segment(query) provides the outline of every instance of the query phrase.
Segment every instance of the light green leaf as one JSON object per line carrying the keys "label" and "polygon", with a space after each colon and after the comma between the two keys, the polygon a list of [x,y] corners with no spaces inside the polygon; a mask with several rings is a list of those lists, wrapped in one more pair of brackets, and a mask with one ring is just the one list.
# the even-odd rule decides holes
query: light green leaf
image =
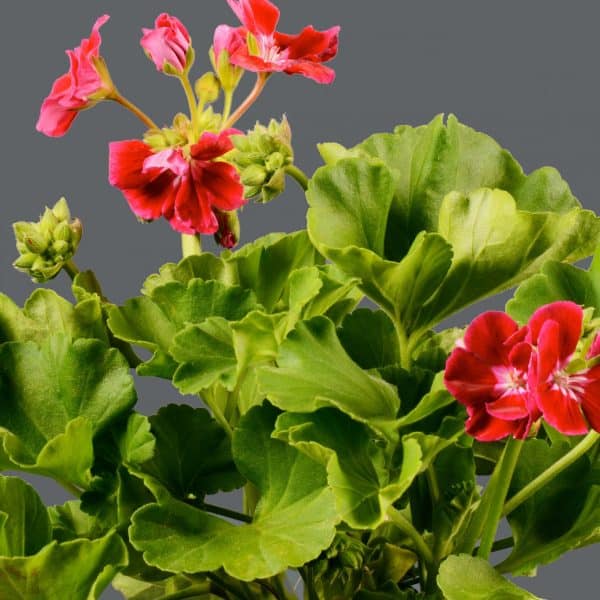
{"label": "light green leaf", "polygon": [[95,539],[102,536],[104,524],[95,517],[84,512],[81,508],[81,502],[78,500],[71,500],[62,505],[48,507],[48,514],[52,527],[52,539],[61,542],[69,541],[81,538]]}
{"label": "light green leaf", "polygon": [[272,576],[290,567],[297,567],[317,557],[333,540],[337,518],[332,491],[327,486],[326,474],[323,468],[299,451],[270,437],[278,413],[272,407],[255,407],[246,414],[234,435],[234,456],[241,473],[259,489],[261,497],[251,524],[237,526],[178,501],[163,499],[163,504],[151,504],[134,513],[130,536],[135,547],[143,551],[146,562],[168,571],[190,573],[215,570],[222,567],[233,577],[246,581]]}
{"label": "light green leaf", "polygon": [[51,540],[51,532],[50,523],[46,509],[34,489],[27,483],[19,478],[0,476],[0,556],[29,556],[35,554]]}
{"label": "light green leaf", "polygon": [[36,289],[21,309],[7,296],[0,294],[0,343],[8,341],[31,341],[40,342],[50,335],[56,333],[64,333],[73,339],[86,338],[96,338],[108,344],[107,332],[102,319],[101,304],[99,298],[89,298],[73,305],[50,289]]}
{"label": "light green leaf", "polygon": [[0,395],[3,400],[0,406],[0,424],[3,446],[0,458],[3,468],[13,467],[56,476],[61,480],[83,486],[89,485],[89,468],[93,456],[92,437],[130,409],[136,400],[134,385],[125,360],[115,349],[108,349],[100,341],[79,339],[73,342],[64,334],[54,334],[39,346],[31,342],[9,342],[0,346]]}
{"label": "light green leaf", "polygon": [[221,597],[210,593],[213,584],[207,579],[205,583],[198,583],[198,576],[192,579],[182,575],[177,575],[156,581],[144,581],[121,574],[118,574],[112,583],[113,587],[122,594],[128,600],[166,600],[173,594],[185,592],[190,600],[220,600]]}
{"label": "light green leaf", "polygon": [[59,599],[80,600],[97,600],[102,592],[119,570],[127,564],[127,552],[124,543],[116,533],[110,533],[104,537],[94,540],[81,539],[59,544],[53,542],[47,545],[34,555],[25,557],[0,557],[0,597],[15,600],[55,600]]}
{"label": "light green leaf", "polygon": [[284,413],[278,418],[273,436],[299,449],[315,460],[327,467],[328,481],[335,495],[336,507],[341,519],[354,529],[375,528],[383,522],[388,507],[404,494],[420,470],[421,449],[417,442],[410,440],[403,443],[401,467],[391,468],[386,453],[367,426],[357,422],[334,409],[325,408],[310,414]]}
{"label": "light green leaf", "polygon": [[283,410],[294,412],[311,412],[326,407],[337,408],[355,420],[366,424],[385,435],[390,436],[399,406],[399,399],[394,387],[381,379],[366,372],[350,359],[341,345],[332,322],[324,317],[316,317],[308,321],[300,322],[281,345],[277,360],[277,367],[261,367],[258,377],[260,388],[271,402]]}
{"label": "light green leaf", "polygon": [[[497,567],[502,571],[516,574],[529,574],[539,565],[548,564],[567,552],[600,541],[600,470],[597,463],[592,465],[589,457],[585,456],[563,471],[508,516],[515,543],[512,553]],[[515,493],[553,464],[570,449],[570,444],[562,443],[549,446],[544,440],[527,440],[524,444],[509,490],[509,497]]]}
{"label": "light green leaf", "polygon": [[437,579],[438,585],[442,591],[446,600],[540,600],[539,598],[502,577],[486,560],[468,555],[462,554],[450,556],[442,563]]}

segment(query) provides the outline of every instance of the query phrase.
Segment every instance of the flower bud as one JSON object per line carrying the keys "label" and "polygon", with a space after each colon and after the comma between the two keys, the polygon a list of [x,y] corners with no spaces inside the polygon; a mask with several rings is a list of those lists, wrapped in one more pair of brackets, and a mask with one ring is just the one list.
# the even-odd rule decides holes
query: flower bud
{"label": "flower bud", "polygon": [[244,169],[240,174],[242,183],[246,186],[251,187],[260,187],[265,181],[267,177],[267,170],[262,166],[258,164],[252,164]]}
{"label": "flower bud", "polygon": [[76,219],[70,222],[70,212],[66,200],[62,197],[52,209],[46,208],[43,214],[38,222],[18,222],[13,225],[16,241],[16,246],[20,255],[12,264],[18,269],[29,274],[32,279],[40,284],[55,277],[76,252],[82,233],[81,222]]}
{"label": "flower bud", "polygon": [[140,43],[146,54],[154,63],[157,69],[168,75],[181,76],[193,64],[194,54],[189,33],[179,19],[166,13],[163,13],[156,18],[154,29],[143,29],[143,36]]}
{"label": "flower bud", "polygon": [[224,39],[218,41],[218,31],[228,26],[219,26],[215,33],[215,42],[209,53],[210,61],[223,89],[227,93],[231,93],[236,89],[244,73],[243,69],[230,63],[229,58],[230,55],[227,49],[229,42],[226,38],[230,31],[228,30]]}
{"label": "flower bud", "polygon": [[219,226],[219,228],[214,235],[216,243],[227,249],[232,249],[238,243],[240,235],[240,223],[236,211],[221,211],[215,210],[215,212]]}
{"label": "flower bud", "polygon": [[218,99],[221,87],[219,80],[213,72],[207,72],[198,79],[195,84],[195,92],[201,104],[210,104],[214,102]]}

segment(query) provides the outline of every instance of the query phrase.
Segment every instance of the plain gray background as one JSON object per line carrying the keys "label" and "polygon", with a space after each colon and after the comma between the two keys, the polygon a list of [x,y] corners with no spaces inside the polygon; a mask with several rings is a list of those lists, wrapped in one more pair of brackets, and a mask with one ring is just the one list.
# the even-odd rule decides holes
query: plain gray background
{"label": "plain gray background", "polygon": [[[374,0],[280,0],[282,31],[295,32],[308,23],[322,29],[339,23],[342,27],[339,56],[333,64],[338,74],[333,86],[320,86],[300,77],[272,77],[261,100],[239,124],[242,129],[286,112],[293,129],[297,164],[310,174],[320,163],[314,144],[321,141],[337,141],[351,146],[375,131],[389,131],[398,123],[423,124],[439,112],[454,112],[462,121],[495,137],[517,157],[527,171],[548,164],[558,168],[586,207],[598,210],[598,108],[600,104],[598,12],[592,2],[446,0],[442,1]],[[84,222],[84,236],[76,260],[80,268],[94,268],[108,296],[117,303],[138,293],[142,280],[165,262],[180,259],[179,236],[164,222],[139,225],[118,191],[107,182],[107,142],[140,137],[143,129],[136,119],[116,105],[107,102],[79,116],[68,135],[55,141],[34,131],[40,105],[55,78],[67,70],[66,50],[88,36],[94,19],[105,12],[113,17],[102,29],[102,53],[121,92],[143,107],[158,123],[168,123],[175,112],[186,109],[185,99],[176,80],[160,75],[139,47],[140,27],[151,27],[157,14],[165,10],[177,16],[188,26],[197,52],[196,75],[209,68],[206,54],[216,24],[237,24],[225,0],[167,1],[149,0],[99,0],[91,2],[22,0],[6,4],[3,10],[1,124],[3,198],[0,241],[0,289],[21,304],[34,288],[27,278],[10,267],[16,255],[10,224],[17,220],[35,220],[44,207],[65,194],[75,215]],[[553,565],[541,568],[537,579],[520,580],[522,585],[543,597],[554,600],[593,599],[600,551],[594,547],[573,552]],[[274,230],[291,231],[304,227],[305,200],[292,180],[284,197],[267,206],[248,206],[242,214],[242,242]],[[150,413],[178,396],[165,381],[145,379],[139,383],[139,411]],[[36,478],[34,482],[47,501],[62,501],[64,495],[47,480]],[[64,273],[50,285],[68,297],[69,283]],[[486,302],[485,307],[502,308],[503,299]],[[475,309],[453,321],[462,323],[475,313]],[[245,91],[254,79],[248,74],[242,87]],[[109,591],[103,598],[120,597]]]}

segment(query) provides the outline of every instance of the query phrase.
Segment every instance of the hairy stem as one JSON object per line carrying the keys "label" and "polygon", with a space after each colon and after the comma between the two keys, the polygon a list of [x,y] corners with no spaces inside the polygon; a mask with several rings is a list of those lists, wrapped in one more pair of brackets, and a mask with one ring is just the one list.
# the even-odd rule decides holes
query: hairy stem
{"label": "hairy stem", "polygon": [[182,234],[181,238],[182,254],[183,258],[194,255],[200,255],[202,251],[201,241],[199,235]]}
{"label": "hairy stem", "polygon": [[243,102],[225,122],[222,129],[227,129],[232,127],[247,111],[254,103],[260,95],[265,86],[270,74],[266,73],[258,73],[256,82],[252,90]]}
{"label": "hairy stem", "polygon": [[120,94],[116,89],[113,94],[108,97],[108,99],[112,100],[119,104],[131,112],[137,117],[150,129],[159,129],[158,125],[145,113],[138,107],[132,102]]}
{"label": "hairy stem", "polygon": [[184,90],[186,97],[190,113],[190,117],[192,124],[192,131],[194,139],[189,142],[195,143],[196,140],[198,119],[198,104],[187,73],[183,73],[179,78]]}
{"label": "hairy stem", "polygon": [[503,516],[507,515],[513,511],[561,472],[572,464],[593,448],[600,438],[600,434],[595,431],[591,431],[582,439],[580,443],[538,476],[507,501],[503,508],[502,513]]}
{"label": "hairy stem", "polygon": [[293,178],[299,185],[305,192],[308,187],[308,178],[304,172],[295,165],[291,164],[285,167],[285,172]]}
{"label": "hairy stem", "polygon": [[410,538],[421,558],[427,566],[433,566],[434,559],[432,551],[425,541],[422,536],[409,520],[399,511],[392,506],[388,508],[387,514],[391,521],[406,535]]}
{"label": "hairy stem", "polygon": [[70,260],[69,260],[63,264],[63,268],[66,272],[72,281],[74,280],[77,275],[80,271],[72,259]]}

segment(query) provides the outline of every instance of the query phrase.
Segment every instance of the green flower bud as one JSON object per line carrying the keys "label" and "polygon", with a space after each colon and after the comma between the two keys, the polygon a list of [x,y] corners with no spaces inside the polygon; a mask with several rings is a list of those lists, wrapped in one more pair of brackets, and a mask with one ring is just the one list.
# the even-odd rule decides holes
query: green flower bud
{"label": "green flower bud", "polygon": [[58,221],[69,221],[71,217],[70,211],[66,199],[62,196],[57,203],[56,203],[52,209],[54,215]]}
{"label": "green flower bud", "polygon": [[265,181],[267,177],[267,171],[264,167],[259,164],[252,164],[244,169],[241,173],[241,179],[242,183],[246,186],[253,187],[260,187]]}
{"label": "green flower bud", "polygon": [[24,238],[24,242],[27,247],[29,251],[35,254],[40,255],[44,253],[48,246],[48,242],[45,236],[38,232],[32,232]]}
{"label": "green flower bud", "polygon": [[52,245],[52,250],[56,256],[64,256],[69,253],[70,245],[67,241],[59,240],[55,240]]}
{"label": "green flower bud", "polygon": [[27,269],[31,267],[37,259],[39,255],[32,253],[26,253],[21,255],[18,259],[14,261],[13,265],[19,269]]}
{"label": "green flower bud", "polygon": [[214,72],[207,72],[198,79],[195,84],[195,92],[201,104],[210,104],[216,101],[220,95],[221,86],[220,82]]}
{"label": "green flower bud", "polygon": [[265,160],[265,165],[268,171],[274,172],[278,170],[284,166],[285,162],[285,157],[279,152],[274,152]]}
{"label": "green flower bud", "polygon": [[262,186],[262,197],[261,201],[265,203],[269,202],[282,193],[285,190],[286,176],[284,169],[280,169],[274,173],[268,181]]}
{"label": "green flower bud", "polygon": [[215,55],[214,50],[211,46],[209,53],[210,60],[214,70],[220,82],[222,89],[227,93],[233,92],[237,87],[244,73],[244,69],[231,64],[229,60],[229,54],[227,50],[223,49],[217,58]]}
{"label": "green flower bud", "polygon": [[46,207],[43,215],[39,223],[39,229],[44,233],[50,234],[59,223],[59,219],[57,218],[52,210]]}
{"label": "green flower bud", "polygon": [[55,240],[69,242],[72,236],[71,228],[67,222],[60,222],[56,227],[53,232],[52,236]]}

